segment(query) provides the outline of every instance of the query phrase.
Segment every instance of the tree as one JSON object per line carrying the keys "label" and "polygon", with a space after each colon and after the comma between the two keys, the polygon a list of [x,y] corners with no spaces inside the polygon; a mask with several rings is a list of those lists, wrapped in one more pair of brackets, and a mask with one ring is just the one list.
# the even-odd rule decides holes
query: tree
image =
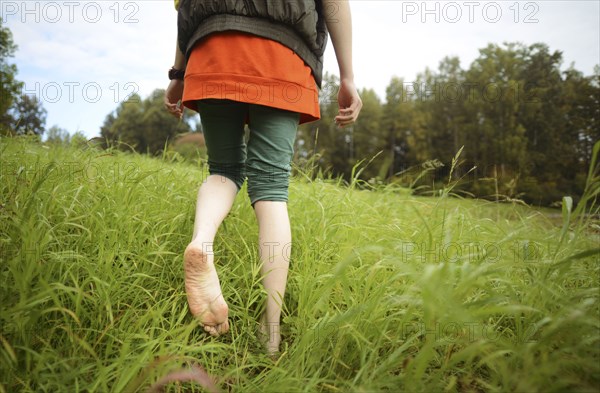
{"label": "tree", "polygon": [[[564,72],[563,94],[564,98],[561,100],[565,132],[561,136],[566,139],[563,143],[563,150],[571,152],[570,156],[565,156],[561,160],[564,165],[562,177],[573,182],[572,186],[580,194],[584,189],[586,171],[591,164],[593,144],[600,139],[600,69],[598,65],[593,76],[586,77],[580,72],[571,67]],[[574,178],[571,173],[579,173]]]}
{"label": "tree", "polygon": [[8,134],[24,135],[25,134],[32,133],[36,135],[41,135],[44,133],[47,111],[42,107],[41,103],[36,96],[31,96],[27,94],[22,94],[16,101],[9,112],[12,120]]}
{"label": "tree", "polygon": [[341,145],[343,137],[340,137],[340,132],[335,128],[334,119],[338,112],[338,107],[337,96],[339,89],[339,80],[336,76],[326,72],[323,78],[322,88],[319,92],[319,102],[321,118],[317,121],[302,125],[298,129],[295,147],[297,160],[301,164],[306,160],[315,160],[314,164],[321,170],[325,172],[331,172],[337,175],[341,175],[346,172],[348,165],[343,155],[344,153]]}
{"label": "tree", "polygon": [[352,167],[357,162],[361,160],[365,160],[364,166],[377,155],[378,155],[362,172],[361,177],[367,180],[378,176],[381,166],[384,161],[383,156],[377,154],[384,149],[384,137],[381,124],[383,109],[380,99],[373,89],[360,89],[359,94],[363,104],[360,115],[355,124],[348,129],[350,138],[349,137],[350,148],[349,152]]}
{"label": "tree", "polygon": [[143,138],[142,110],[141,99],[138,95],[134,94],[126,101],[120,104],[115,113],[109,114],[105,120],[105,124],[101,129],[101,136],[107,139],[112,143],[118,142],[122,144],[126,145],[138,152],[146,152],[146,144]]}
{"label": "tree", "polygon": [[79,131],[76,131],[70,138],[70,145],[76,147],[83,147],[87,145],[88,141],[86,137],[83,132]]}
{"label": "tree", "polygon": [[380,168],[380,177],[391,178],[421,160],[426,160],[428,155],[426,138],[426,134],[417,120],[415,106],[415,97],[411,96],[414,92],[414,84],[405,82],[403,78],[393,77],[386,89],[386,102],[383,107],[383,117],[381,121],[381,130],[382,148],[384,152],[384,162]]}
{"label": "tree", "polygon": [[14,56],[17,46],[14,44],[11,31],[6,27],[2,26],[2,20],[0,17],[0,108],[0,134],[4,135],[11,134],[11,126],[15,123],[8,111],[14,104],[22,87],[22,82],[17,81],[15,77],[17,73],[17,67],[13,64],[9,64],[8,59]]}
{"label": "tree", "polygon": [[46,143],[53,144],[69,144],[70,140],[70,135],[67,130],[63,129],[56,125],[53,125],[47,132],[46,139]]}
{"label": "tree", "polygon": [[334,119],[339,111],[339,107],[337,98],[339,90],[339,78],[334,75],[326,73],[323,79],[323,88],[320,93],[319,98],[321,118],[314,126],[318,127],[318,138],[316,138],[316,143],[315,150],[320,152],[319,166],[326,171],[331,171],[334,176],[341,176],[348,180],[351,172],[352,163],[349,143],[352,137],[350,128],[337,128]]}
{"label": "tree", "polygon": [[138,152],[143,153],[155,154],[163,150],[166,144],[174,140],[176,135],[191,131],[188,121],[194,114],[188,111],[181,122],[169,114],[163,107],[164,90],[156,89],[148,98],[143,100],[137,95],[133,95],[126,101],[120,104],[114,112],[108,114],[100,131],[102,138],[107,145],[118,145],[122,148],[128,146]]}
{"label": "tree", "polygon": [[[416,103],[417,109],[429,113],[425,126],[427,130],[428,138],[427,148],[430,154],[428,158],[436,158],[445,163],[450,163],[453,157],[466,142],[461,127],[465,123],[464,97],[465,76],[457,57],[446,57],[440,62],[437,73],[425,73],[419,78],[420,98]],[[445,166],[447,172],[451,165]]]}

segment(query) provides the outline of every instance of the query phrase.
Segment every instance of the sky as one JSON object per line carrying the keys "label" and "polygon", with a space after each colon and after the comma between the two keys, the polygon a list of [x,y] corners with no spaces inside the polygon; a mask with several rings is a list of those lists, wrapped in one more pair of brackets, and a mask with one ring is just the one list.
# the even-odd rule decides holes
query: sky
{"label": "sky", "polygon": [[[0,15],[4,25],[10,28],[18,48],[12,62],[18,66],[17,79],[24,82],[23,93],[37,95],[47,112],[46,128],[56,125],[70,132],[82,131],[89,138],[97,136],[106,116],[133,92],[145,97],[154,90],[168,86],[167,70],[173,65],[175,48],[177,14],[171,0],[118,1],[114,0],[76,1],[1,0]],[[402,77],[408,83],[427,68],[436,69],[444,56],[456,56],[460,58],[462,68],[466,69],[488,43],[520,42],[526,45],[542,42],[548,45],[551,51],[560,50],[563,54],[562,70],[572,66],[586,75],[593,74],[595,65],[600,64],[600,0],[576,1],[442,1],[350,0],[353,23],[353,54],[355,82],[359,88],[372,88],[383,101],[385,89],[393,76]],[[329,41],[325,55],[325,71],[339,75],[333,47]]]}

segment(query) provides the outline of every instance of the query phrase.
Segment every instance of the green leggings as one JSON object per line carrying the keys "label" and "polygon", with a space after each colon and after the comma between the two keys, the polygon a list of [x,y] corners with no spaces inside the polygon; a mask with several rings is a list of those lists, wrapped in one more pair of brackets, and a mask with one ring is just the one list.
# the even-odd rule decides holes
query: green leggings
{"label": "green leggings", "polygon": [[[248,182],[248,192],[252,205],[259,200],[278,201],[287,201],[289,180],[293,150],[299,118],[298,113],[255,104],[250,104],[229,100],[205,99],[197,101],[197,107],[200,114],[208,156],[209,171],[210,175],[221,175],[232,180],[239,190],[247,176]],[[244,140],[244,126],[247,119],[250,131],[247,146]]]}

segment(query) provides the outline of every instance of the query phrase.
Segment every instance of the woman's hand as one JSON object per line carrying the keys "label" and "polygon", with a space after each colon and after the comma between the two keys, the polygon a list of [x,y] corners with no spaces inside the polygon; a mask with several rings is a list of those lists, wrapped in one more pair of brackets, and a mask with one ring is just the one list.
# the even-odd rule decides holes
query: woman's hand
{"label": "woman's hand", "polygon": [[164,103],[165,107],[169,112],[169,113],[178,118],[182,118],[183,114],[183,106],[180,102],[182,98],[184,84],[183,80],[173,79],[168,86],[165,92]]}
{"label": "woman's hand", "polygon": [[335,118],[336,125],[343,127],[351,125],[356,121],[362,107],[362,102],[359,96],[353,81],[346,79],[341,79],[338,97],[339,114]]}
{"label": "woman's hand", "polygon": [[[338,95],[339,114],[335,118],[336,125],[343,127],[351,125],[356,121],[362,106],[362,102],[359,96],[353,81],[354,77],[352,62],[352,22],[350,6],[348,1],[334,0],[323,0],[322,4],[328,31],[334,48],[340,71],[340,89]],[[332,9],[337,11],[334,13],[326,11]]]}

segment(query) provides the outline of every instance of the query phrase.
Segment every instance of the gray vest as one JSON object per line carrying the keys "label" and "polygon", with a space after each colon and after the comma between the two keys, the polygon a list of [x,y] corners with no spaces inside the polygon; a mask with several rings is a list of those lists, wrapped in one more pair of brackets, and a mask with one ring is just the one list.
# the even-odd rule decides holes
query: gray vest
{"label": "gray vest", "polygon": [[180,0],[178,12],[178,37],[180,49],[188,59],[196,42],[210,33],[234,30],[250,33],[279,42],[294,51],[311,69],[317,85],[321,87],[322,78],[323,58],[328,36],[321,0],[204,0]]}

